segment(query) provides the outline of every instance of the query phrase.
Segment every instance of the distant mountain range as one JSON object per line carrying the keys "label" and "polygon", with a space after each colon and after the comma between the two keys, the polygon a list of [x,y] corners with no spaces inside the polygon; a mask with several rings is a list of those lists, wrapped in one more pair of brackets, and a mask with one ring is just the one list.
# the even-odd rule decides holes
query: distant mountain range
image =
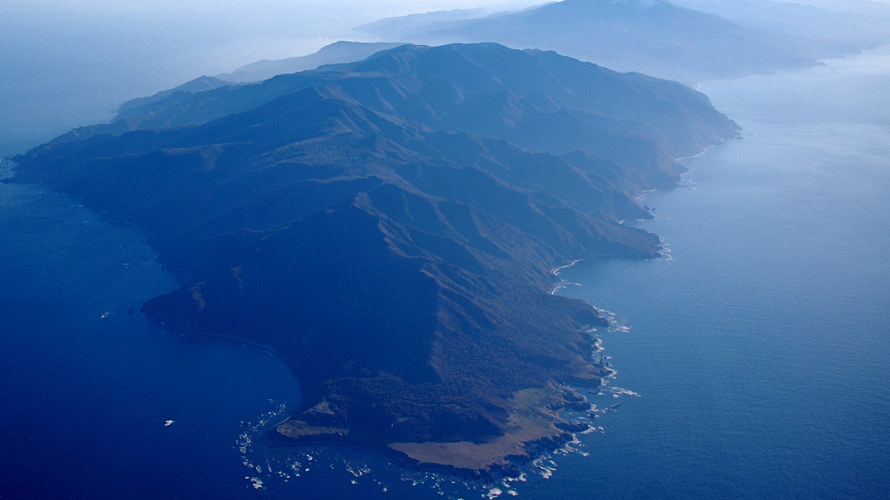
{"label": "distant mountain range", "polygon": [[611,255],[645,259],[658,255],[658,237],[621,223],[648,216],[633,200],[639,190],[672,185],[683,170],[673,159],[737,135],[737,125],[713,108],[705,96],[677,83],[634,74],[622,74],[550,52],[512,50],[494,43],[435,47],[399,46],[357,62],[271,78],[259,84],[214,87],[214,79],[124,107],[114,123],[80,129],[18,157],[16,182],[44,182],[114,219],[143,227],[166,265],[190,276],[187,285],[146,302],[142,310],[174,332],[233,336],[270,347],[285,360],[300,381],[303,401],[293,416],[277,427],[278,435],[302,441],[335,440],[375,447],[414,461],[477,471],[504,464],[509,456],[533,454],[535,443],[551,444],[580,429],[558,416],[561,409],[586,405],[567,384],[596,386],[608,370],[592,360],[593,329],[606,325],[593,306],[550,293],[557,281],[551,270],[574,260]]}
{"label": "distant mountain range", "polygon": [[[636,71],[689,83],[736,77],[816,64],[816,58],[857,51],[855,39],[849,41],[833,39],[816,44],[812,38],[804,40],[799,37],[801,29],[791,33],[767,29],[793,26],[800,20],[793,15],[809,9],[775,8],[770,12],[788,15],[771,25],[760,23],[744,27],[717,15],[660,0],[564,0],[521,11],[492,14],[477,18],[450,20],[437,13],[430,14],[425,23],[422,15],[387,19],[355,28],[385,39],[434,44],[461,42],[497,42],[511,47],[547,49],[622,71]],[[823,19],[834,14],[814,8]],[[835,22],[840,23],[847,18],[835,15]]]}

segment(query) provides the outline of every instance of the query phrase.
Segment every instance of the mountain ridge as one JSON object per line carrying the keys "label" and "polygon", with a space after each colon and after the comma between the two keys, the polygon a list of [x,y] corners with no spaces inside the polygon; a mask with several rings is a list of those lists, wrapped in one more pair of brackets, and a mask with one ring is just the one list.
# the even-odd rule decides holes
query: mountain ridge
{"label": "mountain ridge", "polygon": [[[505,139],[531,149],[542,149],[537,139],[548,135],[562,142],[559,153],[582,149],[618,163],[627,160],[627,151],[649,151],[652,175],[663,186],[669,185],[680,171],[669,158],[694,154],[723,137],[733,135],[735,125],[718,113],[713,113],[708,98],[679,84],[636,74],[620,74],[589,63],[582,63],[550,52],[510,50],[495,44],[455,45],[440,47],[404,46],[377,53],[364,61],[321,68],[317,70],[275,77],[259,84],[221,88],[197,94],[174,93],[166,99],[120,115],[110,124],[78,129],[53,141],[79,140],[100,133],[116,134],[141,128],[180,126],[198,123],[250,109],[302,88],[323,86],[347,94],[352,99],[380,112],[401,115],[437,130],[465,129],[477,136]],[[668,101],[681,101],[697,110],[694,115],[682,112]],[[526,82],[519,67],[537,67],[536,78]],[[557,100],[546,110],[536,101],[541,93]],[[515,104],[519,113],[513,123],[502,114]],[[550,132],[559,128],[572,129],[575,135],[563,136]],[[512,61],[512,65],[498,70],[498,58]],[[589,95],[581,88],[598,87],[597,95]],[[422,53],[426,66],[412,67]],[[630,142],[635,145],[618,149],[611,145]],[[692,119],[701,121],[681,127],[674,126]],[[425,75],[424,82],[413,76],[415,70]],[[624,107],[614,107],[609,102],[626,102]],[[543,126],[542,117],[552,121],[551,126]],[[472,56],[467,58],[466,47],[473,47]],[[522,116],[535,116],[523,125]],[[508,101],[494,104],[492,98]],[[485,117],[478,114],[487,109]]]}

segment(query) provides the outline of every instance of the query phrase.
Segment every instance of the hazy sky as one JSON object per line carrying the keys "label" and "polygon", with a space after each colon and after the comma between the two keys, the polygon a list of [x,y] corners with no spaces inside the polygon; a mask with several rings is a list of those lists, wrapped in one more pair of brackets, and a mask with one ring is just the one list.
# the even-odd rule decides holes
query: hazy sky
{"label": "hazy sky", "polygon": [[[362,35],[349,32],[351,27],[384,17],[435,10],[482,7],[499,10],[520,8],[547,2],[543,0],[389,0],[362,1],[350,0],[1,0],[0,6],[0,40],[9,43],[11,39],[29,46],[37,46],[85,58],[139,58],[153,68],[187,65],[200,73],[216,73],[231,70],[236,66],[264,58],[279,58],[311,52],[327,42],[339,39],[359,39]],[[802,0],[817,3],[851,3],[850,0]]]}
{"label": "hazy sky", "polygon": [[496,10],[515,9],[545,2],[538,0],[379,0],[373,1],[333,0],[0,0],[0,156],[16,153],[79,125],[111,120],[118,105],[131,98],[153,94],[199,76],[220,74],[261,59],[277,59],[310,53],[336,40],[371,41],[350,28],[385,17],[443,9],[484,7]]}
{"label": "hazy sky", "polygon": [[147,64],[190,65],[200,73],[216,73],[230,70],[239,65],[263,58],[280,58],[308,53],[331,41],[361,38],[361,34],[350,32],[351,27],[385,17],[434,10],[485,7],[499,10],[524,7],[544,2],[532,0],[378,0],[373,2],[349,0],[48,0],[33,0],[18,2],[0,1],[0,39],[65,52],[81,57],[144,58]]}
{"label": "hazy sky", "polygon": [[[380,0],[373,1],[337,0],[1,0],[0,5],[0,41],[49,50],[70,58],[113,62],[117,65],[138,60],[148,70],[169,73],[171,81],[194,75],[220,73],[262,58],[274,59],[309,53],[329,42],[344,39],[362,40],[362,34],[349,31],[352,27],[384,17],[427,11],[460,8],[516,9],[547,2],[543,0]],[[839,0],[803,0],[818,3],[837,3]]]}

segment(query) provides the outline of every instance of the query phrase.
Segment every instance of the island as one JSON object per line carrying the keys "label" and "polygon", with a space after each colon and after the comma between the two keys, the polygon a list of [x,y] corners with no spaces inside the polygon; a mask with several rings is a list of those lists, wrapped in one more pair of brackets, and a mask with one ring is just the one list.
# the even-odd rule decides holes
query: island
{"label": "island", "polygon": [[170,93],[124,106],[114,122],[80,128],[17,157],[15,182],[43,182],[115,220],[143,228],[164,265],[183,274],[184,286],[146,301],[141,311],[176,333],[231,336],[268,347],[286,362],[301,385],[301,407],[273,430],[284,442],[338,442],[375,449],[427,466],[483,473],[567,439],[580,428],[560,416],[565,409],[586,407],[577,387],[597,387],[609,369],[594,361],[595,331],[607,323],[592,305],[551,293],[557,279],[551,270],[578,259],[614,256],[644,260],[659,255],[659,238],[624,222],[649,217],[634,199],[644,189],[674,186],[684,169],[674,160],[738,135],[738,126],[713,108],[704,95],[677,83],[631,73],[623,74],[549,52],[510,49],[492,43],[435,47],[406,45],[380,52],[364,60],[275,77],[256,84],[215,86],[204,91]]}

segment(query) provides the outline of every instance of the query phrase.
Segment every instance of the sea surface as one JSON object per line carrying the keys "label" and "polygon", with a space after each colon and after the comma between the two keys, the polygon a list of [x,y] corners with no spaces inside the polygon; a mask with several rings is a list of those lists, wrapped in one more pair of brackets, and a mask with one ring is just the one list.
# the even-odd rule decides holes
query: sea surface
{"label": "sea surface", "polygon": [[[715,106],[743,126],[743,137],[687,161],[686,188],[647,197],[658,218],[639,225],[662,236],[670,248],[669,258],[642,263],[616,260],[579,265],[560,274],[562,278],[582,285],[566,287],[565,293],[614,312],[618,322],[631,330],[604,334],[604,345],[619,373],[613,383],[640,393],[639,398],[623,398],[618,417],[610,419],[602,436],[588,446],[591,479],[585,486],[601,498],[890,498],[890,50],[884,49],[810,70],[703,85]],[[570,462],[559,471],[569,477],[584,474],[584,465]]]}
{"label": "sea surface", "polygon": [[[187,338],[167,333],[138,313],[143,301],[180,285],[183,278],[164,271],[138,229],[113,223],[42,186],[0,184],[0,465],[0,498],[455,498],[890,498],[890,80],[890,49],[881,49],[812,69],[702,85],[715,105],[744,127],[743,137],[683,162],[690,170],[681,188],[645,196],[657,217],[638,225],[665,238],[665,258],[649,261],[610,260],[580,263],[559,273],[568,284],[561,293],[581,298],[612,313],[616,326],[601,333],[606,358],[618,372],[599,393],[589,395],[600,411],[590,417],[597,430],[527,466],[518,480],[481,481],[413,470],[370,452],[334,447],[291,448],[271,442],[265,430],[299,403],[299,385],[275,356],[251,346],[220,338]],[[6,162],[0,176],[12,174]]]}

